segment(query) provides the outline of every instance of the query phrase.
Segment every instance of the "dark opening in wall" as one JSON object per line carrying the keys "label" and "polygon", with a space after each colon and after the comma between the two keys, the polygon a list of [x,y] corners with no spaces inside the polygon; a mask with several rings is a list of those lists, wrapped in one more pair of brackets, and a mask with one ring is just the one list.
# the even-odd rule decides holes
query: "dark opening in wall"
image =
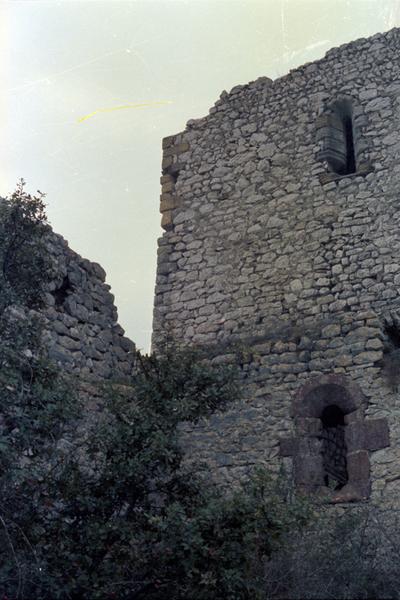
{"label": "dark opening in wall", "polygon": [[68,275],[64,277],[64,278],[62,283],[60,287],[53,292],[54,297],[56,306],[62,306],[69,294],[73,292],[73,287],[69,279]]}
{"label": "dark opening in wall", "polygon": [[294,480],[299,489],[306,493],[318,494],[332,502],[346,502],[364,500],[370,496],[370,466],[369,453],[389,446],[390,440],[388,423],[384,418],[366,420],[364,412],[367,401],[360,387],[343,375],[336,374],[318,376],[299,388],[293,400],[292,411],[295,429],[294,436],[281,439],[280,446],[281,457],[293,457],[293,472]]}
{"label": "dark opening in wall", "polygon": [[383,374],[391,388],[395,391],[397,391],[400,384],[400,328],[399,321],[391,319],[390,321],[385,323],[384,330],[386,337],[381,364],[383,368]]}
{"label": "dark opening in wall", "polygon": [[335,173],[341,175],[345,175],[355,173],[357,168],[355,152],[355,146],[353,116],[353,112],[351,102],[347,98],[333,103],[319,119],[318,123],[317,138],[321,146],[318,159],[327,161],[330,170]]}
{"label": "dark opening in wall", "polygon": [[179,170],[175,170],[177,171],[172,171],[170,174],[173,180],[174,184],[176,184],[179,174]]}
{"label": "dark opening in wall", "polygon": [[391,324],[386,324],[385,327],[385,332],[388,337],[389,342],[393,348],[400,349],[400,329],[398,325],[399,324],[393,323]]}
{"label": "dark opening in wall", "polygon": [[322,446],[321,450],[322,454],[325,485],[335,490],[339,490],[348,482],[347,461],[347,448],[345,440],[345,423],[343,411],[336,405],[330,405],[325,407],[321,414],[322,428],[321,436],[322,442]]}
{"label": "dark opening in wall", "polygon": [[346,142],[346,154],[347,160],[345,173],[347,174],[354,173],[356,170],[355,157],[354,148],[353,125],[351,116],[343,116],[343,124],[345,132]]}

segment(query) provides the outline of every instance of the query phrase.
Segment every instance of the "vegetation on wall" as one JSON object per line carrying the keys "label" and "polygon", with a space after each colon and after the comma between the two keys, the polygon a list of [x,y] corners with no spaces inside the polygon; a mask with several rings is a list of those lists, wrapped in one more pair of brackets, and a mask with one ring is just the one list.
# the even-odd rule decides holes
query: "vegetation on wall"
{"label": "vegetation on wall", "polygon": [[40,192],[35,196],[26,193],[24,189],[25,182],[21,179],[15,191],[10,197],[0,199],[0,309],[1,313],[10,304],[17,303],[33,309],[40,306],[45,285],[51,277],[51,263],[47,257],[45,245],[45,238],[48,228],[45,210],[44,195]]}
{"label": "vegetation on wall", "polygon": [[273,480],[260,468],[239,489],[221,489],[211,481],[206,466],[186,463],[179,441],[179,424],[183,421],[195,421],[227,407],[238,396],[233,369],[212,367],[202,352],[167,345],[161,355],[137,356],[137,373],[130,385],[99,388],[104,401],[94,419],[86,420],[79,391],[73,379],[65,379],[56,367],[48,360],[38,308],[52,270],[46,258],[45,233],[47,229],[42,196],[29,197],[21,184],[13,196],[0,202],[0,259],[2,266],[0,293],[0,594],[2,600],[106,599],[187,600],[263,600],[281,598],[338,598],[399,597],[398,542],[397,529],[378,520],[378,515],[355,510],[348,517],[320,516],[310,504],[296,497],[282,479]]}
{"label": "vegetation on wall", "polygon": [[47,227],[42,193],[33,197],[25,193],[22,180],[13,195],[0,201],[0,488],[0,587],[7,598],[24,598],[24,556],[26,544],[30,547],[30,560],[36,561],[36,550],[31,546],[27,534],[33,525],[32,518],[36,511],[45,510],[45,500],[41,494],[42,483],[51,471],[51,459],[66,422],[76,413],[77,405],[70,390],[55,367],[47,359],[40,316],[32,309],[40,307],[44,290],[51,273],[51,265],[46,258],[45,247],[45,236]]}
{"label": "vegetation on wall", "polygon": [[25,193],[22,182],[13,196],[1,201],[1,257],[2,264],[0,330],[0,594],[4,599],[107,598],[263,598],[263,563],[285,531],[301,524],[307,516],[302,504],[290,501],[273,487],[261,471],[243,488],[227,495],[211,483],[204,467],[185,465],[179,441],[178,424],[183,420],[193,421],[225,407],[237,396],[232,370],[213,368],[197,351],[167,347],[162,356],[137,356],[137,374],[131,386],[109,390],[102,410],[87,435],[72,435],[72,430],[79,430],[80,400],[72,379],[66,380],[47,359],[40,317],[33,309],[40,307],[42,295],[51,272],[51,264],[46,266],[46,221],[42,196],[32,197]]}

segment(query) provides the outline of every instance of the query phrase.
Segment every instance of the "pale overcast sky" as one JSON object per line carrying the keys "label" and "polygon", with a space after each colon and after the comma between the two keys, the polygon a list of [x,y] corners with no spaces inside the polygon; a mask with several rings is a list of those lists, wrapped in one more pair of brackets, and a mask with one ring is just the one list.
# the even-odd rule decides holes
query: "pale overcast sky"
{"label": "pale overcast sky", "polygon": [[[161,159],[161,138],[184,130],[187,120],[204,116],[223,91],[263,76],[275,79],[294,67],[322,57],[329,48],[400,25],[400,0],[164,0],[114,1],[0,0],[1,113],[0,196],[12,192],[18,178],[23,177],[30,193],[39,189],[47,194],[48,214],[53,228],[64,236],[74,250],[104,267],[118,306],[121,325],[141,349],[149,349],[156,260],[156,239],[161,234],[159,208],[159,182]],[[128,105],[122,109],[100,111]]]}

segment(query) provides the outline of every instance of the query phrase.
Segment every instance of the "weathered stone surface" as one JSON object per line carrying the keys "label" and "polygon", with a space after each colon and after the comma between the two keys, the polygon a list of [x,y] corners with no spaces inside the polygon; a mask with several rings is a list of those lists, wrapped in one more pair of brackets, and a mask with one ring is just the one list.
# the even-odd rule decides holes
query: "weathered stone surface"
{"label": "weathered stone surface", "polygon": [[365,450],[360,450],[349,453],[347,456],[347,467],[349,474],[349,478],[353,481],[369,481],[370,467],[368,452]]}
{"label": "weathered stone surface", "polygon": [[369,451],[379,450],[386,447],[390,445],[390,434],[387,419],[381,418],[382,419],[377,419],[366,421],[366,446]]}
{"label": "weathered stone surface", "polygon": [[70,249],[62,237],[50,232],[47,246],[54,263],[55,272],[60,274],[49,286],[49,291],[45,296],[45,306],[42,312],[50,339],[49,353],[51,358],[62,365],[63,369],[72,374],[78,375],[81,380],[89,378],[96,379],[113,378],[120,379],[132,374],[134,369],[134,343],[123,336],[123,331],[116,322],[117,314],[114,304],[114,297],[105,281],[105,270],[99,265],[82,258]]}
{"label": "weathered stone surface", "polygon": [[320,456],[295,455],[294,459],[295,467],[295,479],[297,484],[311,486],[323,485],[323,480],[321,475],[322,471],[321,464],[322,466],[322,457]]}
{"label": "weathered stone surface", "polygon": [[[343,493],[343,499],[365,498],[370,489],[392,490],[400,461],[400,413],[397,393],[386,379],[384,366],[391,342],[387,327],[400,328],[400,319],[384,316],[400,310],[400,250],[399,161],[400,153],[398,87],[400,68],[397,57],[400,40],[400,29],[332,49],[324,58],[271,82],[263,78],[225,93],[206,117],[188,122],[186,130],[162,143],[168,155],[164,157],[163,193],[179,195],[179,207],[163,213],[164,234],[158,264],[153,341],[156,349],[167,329],[181,343],[209,344],[220,362],[236,353],[234,346],[244,349],[240,360],[245,402],[256,407],[256,414],[240,417],[240,406],[231,408],[228,414],[236,418],[236,426],[224,424],[218,429],[207,423],[191,428],[188,434],[195,453],[215,465],[214,454],[233,458],[224,464],[225,473],[239,473],[245,453],[240,440],[254,439],[253,459],[279,469],[279,438],[292,438],[301,425],[290,412],[296,396],[318,377],[344,378],[321,400],[315,391],[314,404],[304,416],[303,436],[310,436],[305,419],[319,419],[328,399],[344,409],[351,469],[357,483]],[[331,103],[347,99],[353,110],[354,172],[345,174],[329,171],[319,152],[328,132],[335,151]],[[340,396],[341,389],[356,382],[363,394],[358,403]],[[290,457],[290,442],[281,442],[281,452]],[[388,462],[384,469],[373,457],[381,453]],[[372,425],[374,419],[387,418],[387,425]],[[186,148],[178,158],[177,148]],[[298,475],[303,484],[307,475]],[[388,447],[388,425],[391,438]]]}
{"label": "weathered stone surface", "polygon": [[280,454],[284,457],[291,456],[291,457],[295,455],[297,451],[297,441],[293,438],[282,438],[280,441]]}

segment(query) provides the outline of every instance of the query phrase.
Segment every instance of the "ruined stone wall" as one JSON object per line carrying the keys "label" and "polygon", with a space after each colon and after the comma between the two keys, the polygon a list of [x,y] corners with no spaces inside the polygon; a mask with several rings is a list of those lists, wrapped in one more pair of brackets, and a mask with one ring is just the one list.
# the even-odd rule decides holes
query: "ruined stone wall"
{"label": "ruined stone wall", "polygon": [[100,265],[83,258],[69,248],[67,243],[61,236],[50,232],[46,243],[54,264],[55,275],[45,296],[46,305],[41,312],[45,319],[46,333],[50,357],[60,365],[65,372],[76,375],[82,380],[96,380],[109,379],[122,380],[133,373],[134,354],[135,346],[124,334],[124,330],[117,322],[118,317],[113,295],[110,291],[110,286],[105,283],[105,272]]}
{"label": "ruined stone wall", "polygon": [[[330,50],[323,59],[299,68],[273,82],[266,77],[223,93],[207,117],[189,122],[185,131],[164,141],[161,211],[165,233],[159,241],[153,344],[156,349],[166,332],[186,344],[208,344],[217,350],[217,361],[236,361],[241,356],[245,398],[239,405],[187,432],[186,443],[229,481],[245,475],[253,464],[265,463],[276,469],[284,462],[300,485],[321,489],[320,452],[317,416],[306,411],[320,396],[342,408],[346,422],[349,477],[353,487],[341,500],[368,497],[381,500],[398,502],[400,487],[400,410],[396,382],[386,376],[388,359],[393,373],[400,338],[396,332],[400,324],[400,33],[397,29]],[[342,175],[332,172],[322,157],[324,131],[332,103],[342,100],[351,105],[356,172]]]}

